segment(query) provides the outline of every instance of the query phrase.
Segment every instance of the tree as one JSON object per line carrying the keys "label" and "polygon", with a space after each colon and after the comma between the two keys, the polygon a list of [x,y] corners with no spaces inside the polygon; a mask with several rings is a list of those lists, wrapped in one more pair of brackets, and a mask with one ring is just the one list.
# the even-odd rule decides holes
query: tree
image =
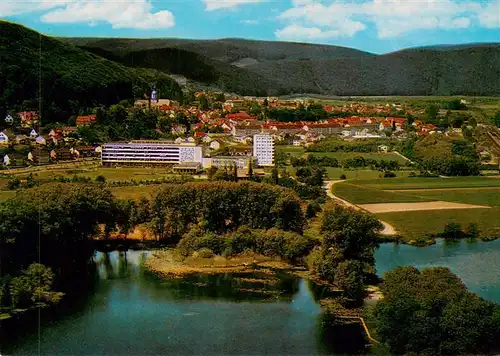
{"label": "tree", "polygon": [[209,109],[209,105],[207,97],[203,94],[198,97],[198,99],[200,104],[199,105],[200,109],[204,110],[208,110]]}
{"label": "tree", "polygon": [[377,334],[380,340],[389,346],[391,354],[457,355],[464,354],[476,354],[491,353],[498,350],[500,331],[500,307],[492,303],[488,302],[469,292],[460,279],[446,268],[427,268],[421,272],[413,267],[400,267],[385,273],[382,288],[384,298],[376,304],[374,312]]}
{"label": "tree", "polygon": [[106,178],[102,175],[98,175],[95,179],[96,182],[100,183],[104,183],[106,182]]}
{"label": "tree", "polygon": [[443,237],[453,239],[457,239],[463,236],[463,232],[459,223],[455,222],[451,222],[447,223],[442,234]]}
{"label": "tree", "polygon": [[316,212],[314,208],[310,202],[307,206],[306,211],[306,218],[310,219],[316,216]]}
{"label": "tree", "polygon": [[499,109],[491,119],[493,123],[496,127],[500,128],[500,111]]}
{"label": "tree", "polygon": [[248,172],[248,176],[249,178],[253,178],[254,177],[253,168],[253,161],[251,158],[249,161]]}
{"label": "tree", "polygon": [[470,223],[467,227],[465,233],[466,236],[471,238],[475,238],[479,237],[480,233],[477,223]]}
{"label": "tree", "polygon": [[269,103],[267,98],[265,98],[263,102],[263,106],[268,107]]}

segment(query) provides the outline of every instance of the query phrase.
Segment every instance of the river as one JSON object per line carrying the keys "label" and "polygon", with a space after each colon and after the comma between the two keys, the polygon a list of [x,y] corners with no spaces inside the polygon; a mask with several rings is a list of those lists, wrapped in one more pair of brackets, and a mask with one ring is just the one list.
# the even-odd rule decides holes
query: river
{"label": "river", "polygon": [[447,267],[461,279],[471,291],[488,300],[500,303],[500,239],[489,242],[477,240],[446,241],[439,238],[434,246],[422,247],[416,247],[403,244],[398,245],[390,243],[381,244],[375,255],[377,273],[381,276],[387,271],[399,266],[410,265],[420,268],[439,266]]}
{"label": "river", "polygon": [[188,279],[174,280],[159,279],[143,270],[141,263],[147,256],[147,251],[96,253],[94,279],[88,288],[77,288],[78,292],[67,298],[65,304],[42,312],[41,317],[35,314],[29,323],[23,318],[4,323],[2,353],[18,355],[212,355],[299,355],[352,353],[358,354],[364,351],[365,342],[358,326],[343,329],[324,327],[322,312],[317,300],[323,290],[308,281],[285,275],[273,280],[259,274],[243,276],[239,275],[193,276]]}

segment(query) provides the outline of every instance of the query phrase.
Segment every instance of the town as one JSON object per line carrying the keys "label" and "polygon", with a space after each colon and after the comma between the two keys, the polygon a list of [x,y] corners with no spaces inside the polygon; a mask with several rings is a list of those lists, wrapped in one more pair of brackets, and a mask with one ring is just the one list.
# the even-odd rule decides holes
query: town
{"label": "town", "polygon": [[[79,115],[67,121],[74,124],[49,122],[50,118],[40,118],[37,111],[13,112],[6,116],[0,134],[0,145],[4,146],[2,160],[4,168],[13,168],[36,164],[45,164],[75,160],[98,158],[102,155],[102,166],[141,164],[145,166],[155,164],[171,165],[184,164],[173,168],[180,172],[198,172],[203,168],[236,164],[241,169],[247,169],[250,157],[255,157],[257,166],[270,166],[274,164],[274,144],[306,147],[327,137],[336,137],[348,140],[379,138],[406,139],[410,133],[422,136],[444,133],[436,125],[417,119],[424,111],[414,110],[395,103],[368,105],[354,102],[342,106],[322,105],[311,100],[280,100],[276,98],[226,97],[221,93],[195,92],[192,105],[181,106],[175,101],[166,99],[138,100],[131,106],[121,106],[127,116],[138,110],[147,111],[153,118],[151,134],[146,137],[139,136],[129,141],[119,140],[120,144],[127,143],[127,148],[123,145],[119,148],[112,142],[102,142],[89,132],[103,125],[102,116],[94,109],[86,115]],[[158,157],[158,152],[149,150],[147,145],[158,145],[162,144],[178,152],[172,156]],[[136,158],[112,156],[110,152],[121,150],[130,150]],[[252,149],[253,140],[261,141]],[[147,144],[136,141],[147,139]],[[461,127],[454,130],[460,132]],[[246,160],[240,156],[248,156]]]}

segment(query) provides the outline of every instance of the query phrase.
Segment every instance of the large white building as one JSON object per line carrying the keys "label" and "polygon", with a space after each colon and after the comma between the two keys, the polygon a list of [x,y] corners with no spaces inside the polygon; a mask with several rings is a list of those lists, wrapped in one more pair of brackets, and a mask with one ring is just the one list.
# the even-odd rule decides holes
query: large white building
{"label": "large white building", "polygon": [[274,141],[272,135],[253,135],[253,155],[257,161],[257,165],[262,166],[274,166]]}
{"label": "large white building", "polygon": [[194,144],[186,143],[177,144],[173,143],[167,143],[159,141],[134,141],[129,143],[118,143],[106,144],[102,146],[101,162],[104,166],[120,164],[128,165],[133,164],[141,165],[148,164],[176,164],[184,162],[196,162],[201,164],[203,161],[202,147]]}

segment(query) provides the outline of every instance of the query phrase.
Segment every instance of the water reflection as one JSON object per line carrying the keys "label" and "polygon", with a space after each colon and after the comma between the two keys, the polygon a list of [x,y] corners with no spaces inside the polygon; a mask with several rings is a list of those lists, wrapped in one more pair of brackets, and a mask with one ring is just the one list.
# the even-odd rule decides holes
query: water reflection
{"label": "water reflection", "polygon": [[[325,291],[312,283],[285,274],[271,275],[263,272],[211,275],[195,275],[180,280],[164,280],[145,272],[142,263],[150,253],[140,251],[97,253],[94,258],[96,272],[88,288],[85,284],[75,288],[74,294],[81,294],[65,307],[58,307],[42,318],[40,333],[30,331],[16,340],[6,342],[5,353],[24,355],[71,355],[76,354],[91,355],[165,355],[210,354],[249,355],[279,354],[298,355],[345,353],[361,354],[365,343],[358,328],[330,328],[321,315],[321,309],[316,300],[325,296]],[[16,327],[23,327],[20,321]]]}

